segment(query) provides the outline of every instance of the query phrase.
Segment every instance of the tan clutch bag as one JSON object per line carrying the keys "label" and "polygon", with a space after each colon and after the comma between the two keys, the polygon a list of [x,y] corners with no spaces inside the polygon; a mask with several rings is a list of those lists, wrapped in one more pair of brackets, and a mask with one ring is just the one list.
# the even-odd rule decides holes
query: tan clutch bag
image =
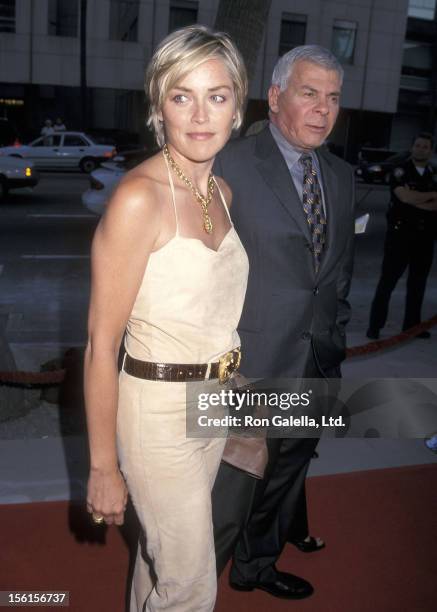
{"label": "tan clutch bag", "polygon": [[[251,437],[243,432],[241,433],[230,432],[225,446],[222,461],[240,470],[257,479],[263,479],[268,460],[268,452],[265,435],[265,431],[256,437]],[[249,385],[249,381],[239,373],[234,373],[231,382],[232,389],[239,389]],[[257,406],[253,409],[256,413]]]}

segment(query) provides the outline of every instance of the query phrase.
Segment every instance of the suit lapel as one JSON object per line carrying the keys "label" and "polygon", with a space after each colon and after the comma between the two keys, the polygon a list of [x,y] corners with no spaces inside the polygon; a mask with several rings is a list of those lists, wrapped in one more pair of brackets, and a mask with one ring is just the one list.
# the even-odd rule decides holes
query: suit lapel
{"label": "suit lapel", "polygon": [[324,252],[318,274],[322,271],[333,251],[337,242],[337,234],[341,225],[342,212],[340,209],[341,201],[338,195],[338,178],[332,167],[330,162],[323,149],[318,149],[317,154],[319,162],[321,174],[321,178],[323,189],[327,220],[327,241],[325,246]]}
{"label": "suit lapel", "polygon": [[[255,151],[259,161],[257,168],[264,180],[277,197],[281,204],[290,215],[310,243],[312,242],[310,230],[303,209],[302,204],[284,159],[271,134],[270,130],[267,126],[258,136]],[[322,260],[317,275],[322,272],[333,253],[338,242],[338,234],[341,230],[344,213],[344,204],[339,195],[339,178],[333,168],[330,160],[324,149],[320,148],[316,151],[320,167],[322,184],[327,217],[327,240]]]}
{"label": "suit lapel", "polygon": [[306,237],[311,241],[311,237],[307,221],[305,217],[301,201],[297,192],[285,161],[272,136],[269,128],[267,127],[257,136],[256,150],[256,154],[260,161],[257,166],[258,170],[267,184],[274,193],[284,208],[290,215]]}

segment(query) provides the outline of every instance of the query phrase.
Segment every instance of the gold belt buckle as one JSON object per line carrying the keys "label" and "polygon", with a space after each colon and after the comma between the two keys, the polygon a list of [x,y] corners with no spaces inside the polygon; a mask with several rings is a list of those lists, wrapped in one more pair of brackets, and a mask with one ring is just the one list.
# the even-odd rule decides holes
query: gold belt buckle
{"label": "gold belt buckle", "polygon": [[219,360],[219,382],[223,384],[229,380],[231,374],[238,369],[241,361],[241,352],[240,347],[229,352],[222,356]]}

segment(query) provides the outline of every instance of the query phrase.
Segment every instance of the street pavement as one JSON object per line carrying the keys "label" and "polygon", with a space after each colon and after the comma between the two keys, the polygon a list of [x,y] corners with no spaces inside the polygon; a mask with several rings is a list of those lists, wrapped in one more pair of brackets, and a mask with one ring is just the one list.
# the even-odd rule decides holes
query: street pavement
{"label": "street pavement", "polygon": [[[89,246],[98,219],[81,205],[79,194],[87,188],[87,178],[82,174],[51,173],[45,175],[34,193],[12,193],[0,207],[0,317],[4,320],[5,338],[15,360],[17,369],[38,371],[42,363],[62,355],[67,348],[84,345],[86,338],[86,312],[89,294]],[[25,413],[0,424],[0,503],[83,497],[86,478],[87,453],[85,438],[75,429],[74,414],[61,419],[57,405],[40,400],[40,391],[25,390]],[[356,259],[350,298],[353,314],[348,330],[348,346],[364,345],[370,305],[380,269],[385,225],[385,212],[389,197],[387,188],[358,185],[359,214],[370,213],[370,220],[365,234],[356,237]],[[322,439],[319,445],[320,459],[312,462],[310,475],[436,462],[437,456],[425,449],[422,440],[352,439]],[[437,329],[433,329],[431,340],[412,340],[380,353],[347,360],[343,367],[344,378],[437,378]],[[392,297],[389,320],[382,337],[395,336],[401,329],[406,279],[402,279]],[[424,319],[437,314],[437,260],[429,278],[423,313]]]}
{"label": "street pavement", "polygon": [[[0,205],[0,263],[2,267],[0,278],[0,303],[4,313],[9,312],[5,327],[7,341],[15,358],[16,368],[25,371],[39,371],[40,365],[54,358],[60,358],[69,347],[83,346],[86,339],[86,311],[89,298],[89,250],[92,237],[98,218],[82,206],[80,196],[89,184],[88,176],[82,174],[57,172],[53,173],[43,173],[39,184],[34,191],[24,190],[10,193],[7,200]],[[28,393],[33,399],[35,394]]]}

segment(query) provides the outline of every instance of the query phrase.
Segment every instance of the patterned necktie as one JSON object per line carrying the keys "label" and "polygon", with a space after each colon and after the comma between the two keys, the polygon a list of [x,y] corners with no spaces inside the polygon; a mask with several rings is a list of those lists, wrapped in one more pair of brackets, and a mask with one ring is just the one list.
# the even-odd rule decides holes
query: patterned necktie
{"label": "patterned necktie", "polygon": [[303,189],[302,193],[303,197],[303,207],[311,233],[313,246],[315,268],[317,273],[321,259],[326,238],[326,218],[323,208],[321,190],[316,171],[313,167],[311,154],[304,154],[298,159],[304,168]]}

